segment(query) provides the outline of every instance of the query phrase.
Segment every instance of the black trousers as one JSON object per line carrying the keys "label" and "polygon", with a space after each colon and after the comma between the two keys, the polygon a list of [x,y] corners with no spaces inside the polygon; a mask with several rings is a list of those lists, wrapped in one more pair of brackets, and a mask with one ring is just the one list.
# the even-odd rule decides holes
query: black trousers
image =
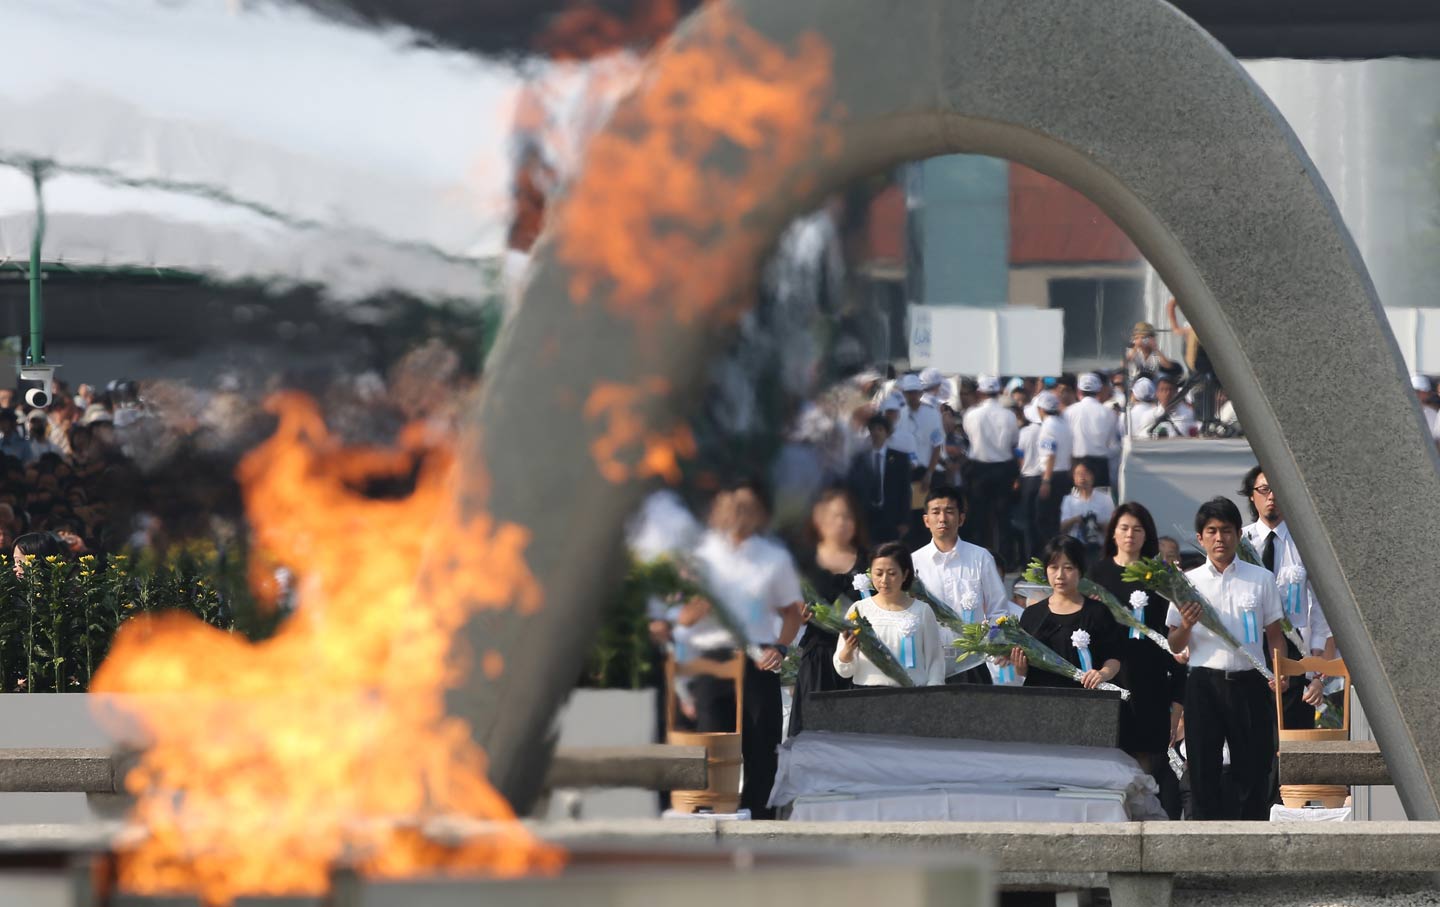
{"label": "black trousers", "polygon": [[[1255,670],[1231,673],[1191,666],[1188,677],[1185,706],[1186,740],[1193,818],[1200,820],[1235,819],[1268,820],[1271,801],[1271,768],[1277,747],[1273,699],[1267,681]],[[1222,746],[1227,742],[1230,750],[1230,774],[1238,800],[1238,816],[1226,807],[1223,793]]]}
{"label": "black trousers", "polygon": [[[1315,708],[1302,701],[1307,682],[1303,676],[1289,678],[1289,685],[1282,695],[1282,704],[1283,726],[1287,729],[1311,730],[1315,725],[1314,716]],[[1303,655],[1294,644],[1287,639],[1286,646],[1286,657],[1298,661]]]}
{"label": "black trousers", "polygon": [[1037,541],[1036,555],[1041,547],[1060,534],[1060,514],[1062,502],[1072,489],[1071,471],[1055,470],[1052,475],[1049,497],[1039,498],[1039,485],[1036,486],[1035,517],[1035,530]]}
{"label": "black trousers", "polygon": [[[779,673],[760,671],[748,657],[745,663],[743,711],[741,717],[741,745],[744,777],[739,807],[750,810],[753,820],[774,818],[774,811],[766,806],[778,768],[778,750],[783,734],[783,709]],[[704,733],[733,732],[735,715],[734,686],[729,680],[701,675],[692,680],[690,687],[696,706],[698,731]],[[706,652],[705,657],[729,657],[728,653]]]}
{"label": "black trousers", "polygon": [[1072,463],[1082,463],[1090,469],[1094,477],[1094,488],[1111,487],[1110,466],[1110,460],[1108,456],[1086,456],[1073,458]]}
{"label": "black trousers", "polygon": [[968,497],[968,514],[962,531],[969,541],[995,553],[1000,550],[1002,521],[1007,517],[1013,497],[1013,485],[1018,473],[1018,464],[1012,460],[995,462],[972,462],[971,474],[967,479]]}

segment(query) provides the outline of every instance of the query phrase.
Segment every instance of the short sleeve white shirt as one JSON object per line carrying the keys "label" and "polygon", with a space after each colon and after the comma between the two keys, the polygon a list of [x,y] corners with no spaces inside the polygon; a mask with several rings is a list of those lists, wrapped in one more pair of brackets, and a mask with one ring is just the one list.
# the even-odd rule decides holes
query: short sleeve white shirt
{"label": "short sleeve white shirt", "polygon": [[1117,414],[1094,398],[1087,396],[1065,410],[1064,415],[1073,433],[1073,456],[1078,457],[1107,457],[1116,445],[1117,434]]}
{"label": "short sleeve white shirt", "polygon": [[[960,540],[950,552],[942,552],[933,541],[913,554],[912,559],[916,574],[929,592],[973,623],[1011,613],[1003,581],[992,555],[985,549]],[[974,591],[978,597],[977,608],[968,616],[961,605],[967,591]]]}
{"label": "short sleeve white shirt", "polygon": [[1031,477],[1043,475],[1044,468],[1039,453],[1040,424],[1036,423],[1029,423],[1019,431],[1018,446],[1021,452],[1021,475]]}
{"label": "short sleeve white shirt", "polygon": [[1077,491],[1073,491],[1062,500],[1060,518],[1062,524],[1071,519],[1091,515],[1095,517],[1094,528],[1088,527],[1083,523],[1070,530],[1070,535],[1081,542],[1103,544],[1104,530],[1113,512],[1114,504],[1108,493],[1093,490],[1088,500],[1081,498]]}
{"label": "short sleeve white shirt", "polygon": [[1133,403],[1125,417],[1128,421],[1128,432],[1130,437],[1138,439],[1149,437],[1149,431],[1161,413],[1161,407],[1152,402],[1137,401]]}
{"label": "short sleeve white shirt", "polygon": [[978,462],[993,463],[1013,460],[1019,431],[1019,427],[1015,416],[1010,410],[1000,405],[997,399],[992,397],[966,411],[963,420],[964,431],[970,440],[970,458]]}
{"label": "short sleeve white shirt", "polygon": [[1043,474],[1044,463],[1050,459],[1054,460],[1054,472],[1065,472],[1071,469],[1073,448],[1071,427],[1062,416],[1048,416],[1043,418],[1037,443],[1038,455],[1041,465],[1041,469],[1039,474]]}
{"label": "short sleeve white shirt", "polygon": [[935,448],[944,448],[944,437],[943,422],[937,408],[923,404],[914,410],[907,404],[901,411],[894,435],[906,437],[906,441],[899,445],[892,444],[892,448],[908,453],[916,465],[927,468]]}
{"label": "short sleeve white shirt", "polygon": [[[1301,596],[1301,607],[1299,613],[1289,612],[1284,614],[1298,630],[1309,648],[1318,650],[1323,648],[1330,635],[1330,629],[1316,596],[1308,575]],[[1281,595],[1282,611],[1286,608],[1286,586],[1278,581],[1287,567],[1299,567],[1303,569],[1304,565],[1286,522],[1282,521],[1276,528],[1275,567],[1275,582]],[[1252,545],[1257,553],[1262,555],[1270,528],[1259,520],[1244,527],[1241,533]]]}
{"label": "short sleeve white shirt", "polygon": [[[1216,611],[1225,627],[1238,642],[1264,665],[1270,662],[1264,628],[1282,617],[1281,600],[1272,574],[1262,567],[1246,563],[1237,557],[1222,573],[1209,561],[1184,574]],[[1253,666],[1245,656],[1230,647],[1202,624],[1195,624],[1190,635],[1190,666],[1226,671],[1252,670]],[[1248,610],[1255,613],[1255,643],[1246,643],[1245,614]],[[1167,612],[1167,626],[1174,628],[1183,625],[1179,608],[1172,603]]]}
{"label": "short sleeve white shirt", "polygon": [[[724,608],[745,630],[751,644],[767,645],[776,643],[782,624],[778,611],[803,599],[798,574],[788,552],[775,542],[756,536],[749,537],[737,545],[726,535],[712,531],[707,533],[696,551],[697,562],[707,589],[718,599],[713,605]],[[726,628],[711,615],[691,626],[690,646],[696,649],[712,649],[736,646],[737,642]]]}

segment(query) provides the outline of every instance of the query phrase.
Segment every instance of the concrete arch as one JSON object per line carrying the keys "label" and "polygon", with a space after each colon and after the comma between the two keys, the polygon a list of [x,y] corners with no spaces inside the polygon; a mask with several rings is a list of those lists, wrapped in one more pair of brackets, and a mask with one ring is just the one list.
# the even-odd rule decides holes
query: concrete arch
{"label": "concrete arch", "polygon": [[[1294,530],[1411,817],[1440,820],[1440,678],[1428,663],[1440,646],[1440,628],[1419,575],[1440,528],[1440,468],[1370,279],[1327,191],[1283,119],[1233,59],[1199,27],[1158,0],[736,0],[710,6],[682,30],[674,46],[683,49],[733,8],[762,35],[787,48],[817,33],[833,53],[833,140],[799,162],[754,175],[759,198],[743,230],[768,238],[819,194],[875,169],[936,154],[968,152],[1011,158],[1060,179],[1088,195],[1125,229],[1187,307],[1283,500]],[[659,318],[645,325],[605,304],[615,288],[593,290],[590,304],[575,304],[575,265],[561,253],[568,208],[543,246],[526,300],[504,338],[478,414],[485,433],[472,453],[489,464],[491,511],[532,528],[531,567],[546,586],[548,607],[531,616],[499,616],[472,628],[473,645],[506,647],[508,672],[498,684],[472,684],[455,697],[492,755],[492,775],[514,799],[528,799],[540,734],[570,681],[553,673],[581,653],[594,590],[615,562],[618,525],[643,490],[642,483],[601,481],[583,445],[553,450],[545,417],[532,411],[536,393],[563,402],[599,382],[661,375],[673,395],[642,406],[648,424],[667,425],[699,388],[717,315]],[[726,275],[725,296],[744,292],[765,243],[717,238],[703,254]],[[668,287],[648,290],[660,310]],[[643,109],[644,92],[624,109]]]}

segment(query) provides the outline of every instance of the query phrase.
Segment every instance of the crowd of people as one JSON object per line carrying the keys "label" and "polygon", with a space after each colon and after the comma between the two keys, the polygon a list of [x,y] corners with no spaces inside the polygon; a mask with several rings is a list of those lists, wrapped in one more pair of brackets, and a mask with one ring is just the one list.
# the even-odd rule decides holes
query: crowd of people
{"label": "crowd of people", "polygon": [[[854,577],[868,573],[875,592],[857,606],[916,685],[1012,683],[1031,687],[1121,685],[1132,693],[1122,712],[1121,746],[1155,777],[1168,812],[1176,818],[1265,818],[1277,795],[1273,687],[1249,662],[1198,621],[1198,616],[1123,578],[1125,566],[1145,557],[1181,564],[1181,540],[1161,536],[1142,502],[1115,502],[1108,487],[1120,417],[1112,407],[1117,385],[1094,373],[1050,382],[983,377],[959,388],[960,407],[942,410],[944,379],[925,372],[899,376],[893,397],[878,375],[861,375],[854,388],[876,404],[848,468],[818,494],[803,534],[784,543],[766,530],[773,510],[763,483],[733,482],[715,497],[704,539],[694,551],[713,602],[695,599],[652,623],[653,636],[681,656],[723,659],[736,653],[735,625],[742,626],[748,644],[741,725],[746,778],[740,805],[763,818],[783,734],[779,667],[793,644],[799,653],[788,733],[804,731],[807,693],[894,682],[855,646],[808,621],[808,602],[858,597]],[[1243,477],[1238,493],[1250,502],[1252,519],[1246,522],[1231,499],[1219,496],[1199,508],[1187,574],[1254,658],[1268,664],[1272,647],[1296,659],[1311,654],[1335,657],[1335,644],[1308,579],[1297,609],[1282,614],[1278,578],[1303,567],[1273,489],[1258,466]],[[969,624],[1011,615],[1021,627],[1085,672],[1080,683],[1032,668],[1018,649],[1007,659],[957,666],[951,633],[908,590],[915,578]],[[1008,551],[1000,517],[1013,498],[1029,511],[1023,550],[1041,559],[1052,591],[1041,601],[1027,601],[1006,587],[1004,557],[1018,570],[1017,550]],[[733,731],[736,705],[730,685],[711,677],[689,682],[680,721],[699,731]],[[1145,624],[1167,637],[1175,656],[1144,638],[1130,638],[1102,604],[1077,591],[1084,576],[1126,602],[1143,594]],[[1313,727],[1326,677],[1284,686],[1286,727]],[[1188,759],[1186,795],[1172,769],[1171,750],[1178,746]],[[1262,554],[1263,568],[1236,558],[1242,535]],[[1298,630],[1301,647],[1282,634],[1282,616]]]}

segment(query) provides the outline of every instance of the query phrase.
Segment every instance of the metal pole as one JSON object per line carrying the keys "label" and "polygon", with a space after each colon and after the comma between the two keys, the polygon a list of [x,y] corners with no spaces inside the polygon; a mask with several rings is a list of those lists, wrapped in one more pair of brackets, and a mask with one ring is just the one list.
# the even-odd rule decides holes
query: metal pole
{"label": "metal pole", "polygon": [[44,348],[44,314],[41,257],[45,228],[45,214],[43,200],[43,165],[33,161],[31,168],[35,197],[36,222],[33,232],[29,267],[30,343],[26,359],[27,365],[36,365],[45,363]]}

